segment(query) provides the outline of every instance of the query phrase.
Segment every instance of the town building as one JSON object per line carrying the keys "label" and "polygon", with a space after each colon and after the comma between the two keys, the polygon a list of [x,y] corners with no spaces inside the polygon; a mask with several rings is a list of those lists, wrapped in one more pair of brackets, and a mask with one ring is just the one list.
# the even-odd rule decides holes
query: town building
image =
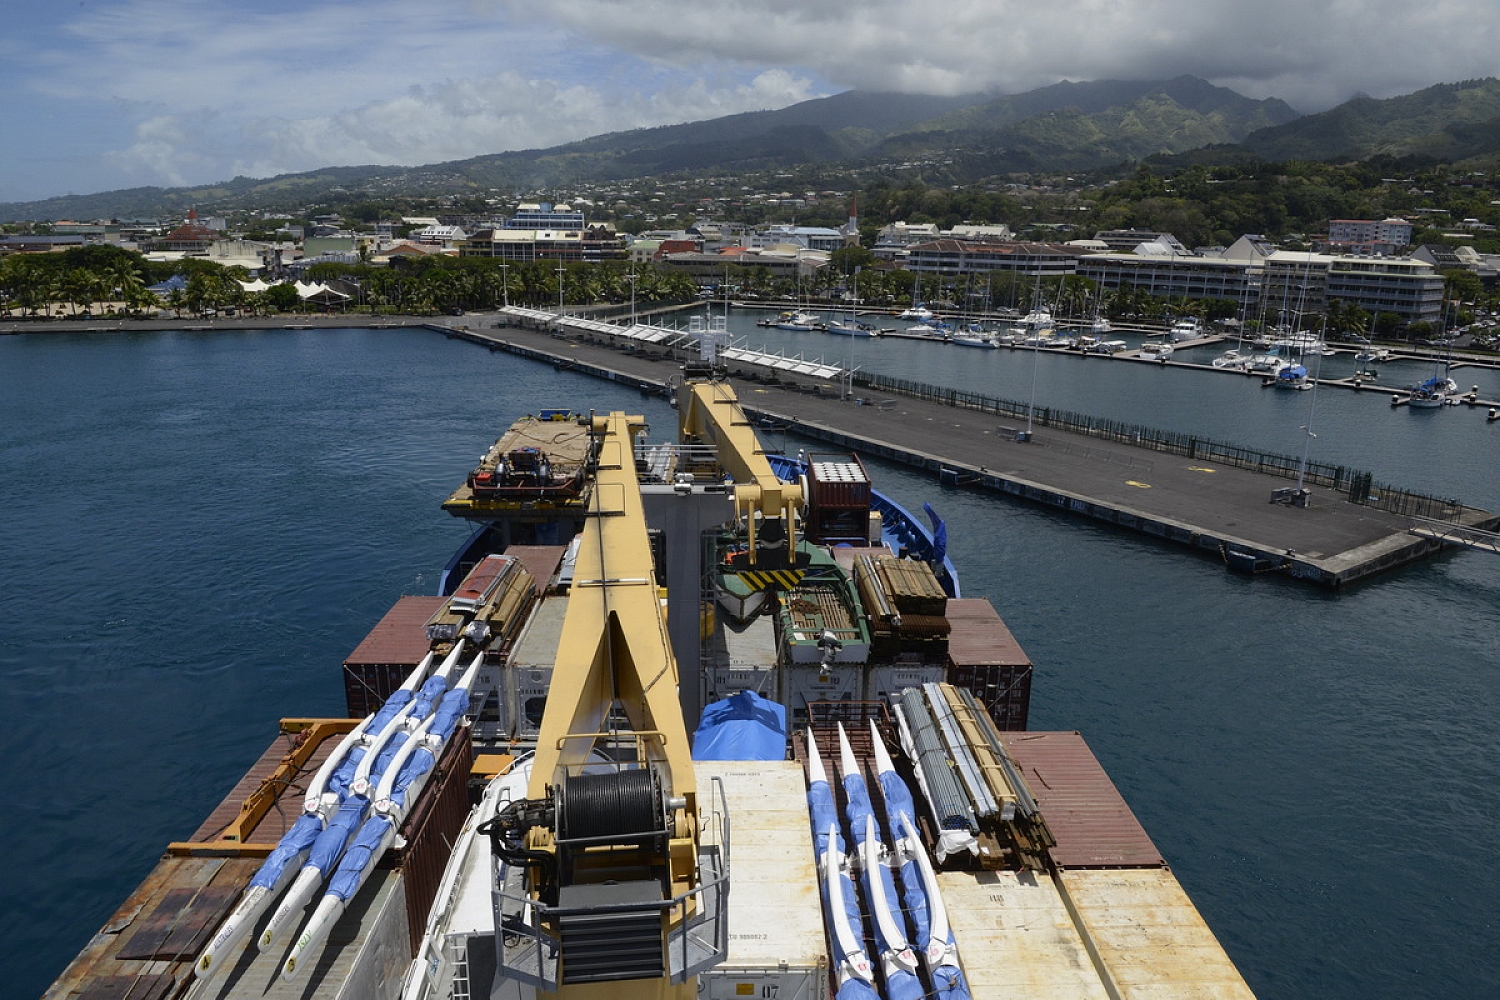
{"label": "town building", "polygon": [[582,229],[558,230],[528,230],[504,228],[479,230],[460,244],[460,257],[488,257],[520,262],[537,260],[584,261],[625,260],[628,255],[626,244],[620,235],[607,226],[592,226]]}
{"label": "town building", "polygon": [[1114,252],[1085,255],[1078,258],[1076,273],[1107,289],[1131,288],[1153,296],[1170,299],[1220,299],[1235,302],[1255,300],[1259,259],[1251,256],[1227,257],[1204,257],[1184,251],[1180,253],[1168,252],[1160,242],[1154,240],[1139,246],[1151,252],[1139,253]]}
{"label": "town building", "polygon": [[942,238],[914,244],[906,248],[903,266],[906,270],[955,276],[1005,271],[1046,278],[1076,273],[1078,251],[1063,245],[1046,243],[974,241],[949,238]]}
{"label": "town building", "polygon": [[752,248],[795,247],[829,252],[842,248],[846,243],[844,234],[838,230],[820,227],[801,227],[792,225],[776,224],[768,227],[747,237],[745,245]]}
{"label": "town building", "polygon": [[512,217],[505,222],[502,228],[518,230],[583,230],[585,226],[584,213],[566,204],[554,204],[544,203],[521,203]]}
{"label": "town building", "polygon": [[1388,218],[1380,221],[1360,220],[1330,220],[1327,242],[1330,249],[1342,253],[1369,253],[1390,254],[1410,245],[1413,234],[1413,224],[1402,218]]}
{"label": "town building", "polygon": [[154,249],[172,252],[195,253],[204,252],[214,243],[223,238],[225,232],[210,227],[200,222],[195,209],[190,209],[186,220],[183,225],[177,227],[155,241]]}

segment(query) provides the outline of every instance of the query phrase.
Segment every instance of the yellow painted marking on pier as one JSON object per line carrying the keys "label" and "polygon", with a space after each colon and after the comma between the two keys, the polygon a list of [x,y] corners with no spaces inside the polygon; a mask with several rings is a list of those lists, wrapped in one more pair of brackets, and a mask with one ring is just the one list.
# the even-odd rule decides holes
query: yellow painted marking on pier
{"label": "yellow painted marking on pier", "polygon": [[1125,484],[1142,489],[1149,489],[1153,487],[1149,484],[1133,480],[1127,480]]}
{"label": "yellow painted marking on pier", "polygon": [[1218,470],[1209,467],[1189,466],[1189,471],[1208,473],[1214,473]]}

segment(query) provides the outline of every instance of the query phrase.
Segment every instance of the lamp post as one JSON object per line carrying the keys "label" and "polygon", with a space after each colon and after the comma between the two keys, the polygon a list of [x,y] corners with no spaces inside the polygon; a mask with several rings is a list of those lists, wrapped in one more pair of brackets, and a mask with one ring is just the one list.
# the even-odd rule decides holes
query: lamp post
{"label": "lamp post", "polygon": [[508,274],[509,264],[502,264],[500,267],[502,274],[504,305],[507,309],[509,308],[508,289]]}
{"label": "lamp post", "polygon": [[1030,442],[1033,430],[1033,418],[1036,389],[1040,338],[1039,321],[1036,314],[1040,312],[1040,290],[1041,272],[1039,267],[1033,306],[1027,320],[1023,320],[1023,329],[1029,329],[1032,343],[1033,360],[1030,395],[1027,411],[1026,440]]}
{"label": "lamp post", "polygon": [[563,284],[565,269],[561,263],[558,264],[557,271],[559,277],[558,284],[558,315],[560,319],[563,314],[564,310]]}
{"label": "lamp post", "polygon": [[636,291],[637,275],[633,263],[628,279],[631,287],[631,325],[633,329],[637,324]]}

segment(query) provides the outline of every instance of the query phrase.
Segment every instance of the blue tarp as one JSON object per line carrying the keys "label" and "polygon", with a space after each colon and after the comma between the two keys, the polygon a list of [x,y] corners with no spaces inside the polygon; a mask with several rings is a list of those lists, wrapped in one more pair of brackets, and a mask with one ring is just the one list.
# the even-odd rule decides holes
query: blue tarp
{"label": "blue tarp", "polygon": [[[915,860],[905,860],[901,867],[902,894],[905,907],[915,933],[914,940],[919,950],[925,949],[931,934],[930,914],[925,887]],[[904,814],[910,820],[916,815],[913,797],[908,787],[900,776],[892,771],[883,771],[878,776],[885,804],[885,810],[892,837],[899,841],[903,835],[900,819]],[[914,844],[914,850],[923,850],[923,844]]]}
{"label": "blue tarp", "polygon": [[277,846],[269,855],[249,884],[253,887],[274,888],[288,865],[305,851],[309,850],[323,829],[321,816],[304,812],[283,836]]}
{"label": "blue tarp", "polygon": [[332,871],[350,838],[359,826],[369,805],[368,800],[357,796],[352,796],[344,801],[327,827],[317,837],[304,867],[315,867],[325,876]]}
{"label": "blue tarp", "polygon": [[376,816],[368,820],[361,828],[358,835],[341,861],[337,872],[330,882],[326,895],[335,896],[347,903],[360,888],[364,867],[381,848],[383,838],[393,823],[387,816]]}
{"label": "blue tarp", "polygon": [[448,683],[444,677],[434,676],[425,681],[419,692],[412,714],[413,718],[420,720],[425,718],[432,713],[434,704],[440,701],[447,691]]}
{"label": "blue tarp", "polygon": [[[867,858],[861,872],[867,908],[875,905],[876,896],[872,881],[880,880],[883,895],[891,911],[899,938],[895,940],[888,939],[879,919],[873,920],[876,942],[883,959],[906,949],[905,933],[893,876],[889,868],[881,863],[878,854]],[[843,784],[846,794],[846,808],[851,844],[863,843],[868,821],[875,819],[865,779],[857,773],[844,776]],[[911,972],[885,965],[886,997],[890,1000],[920,1000],[923,991],[920,981]],[[879,826],[877,821],[875,828],[878,852]]]}
{"label": "blue tarp", "polygon": [[[916,935],[915,942],[919,951],[926,951],[931,935],[931,909],[917,860],[907,859],[901,865],[902,898]],[[915,805],[910,789],[897,773],[886,771],[878,776],[893,837],[900,839],[904,832],[903,817],[915,831]],[[935,996],[948,1000],[969,1000],[971,994],[962,970],[945,957],[943,963],[929,969]],[[945,943],[950,946],[949,957],[956,940],[950,927]],[[919,841],[912,845],[912,850],[921,851],[926,849]]]}
{"label": "blue tarp", "polygon": [[786,708],[747,690],[711,704],[705,708],[693,741],[693,760],[785,760],[786,736]]}
{"label": "blue tarp", "polygon": [[[809,812],[813,830],[815,853],[822,885],[822,902],[831,940],[837,942],[838,934],[833,925],[832,903],[828,885],[823,879],[824,857],[830,848],[843,853],[843,839],[837,832],[837,810],[831,787],[826,781],[812,781],[808,793]],[[857,936],[863,938],[863,927],[852,883],[846,874],[840,873],[844,918]],[[871,984],[857,978],[849,978],[840,983],[836,995],[839,1000],[878,1000],[878,995]],[[835,955],[835,964],[839,963],[843,956]]]}

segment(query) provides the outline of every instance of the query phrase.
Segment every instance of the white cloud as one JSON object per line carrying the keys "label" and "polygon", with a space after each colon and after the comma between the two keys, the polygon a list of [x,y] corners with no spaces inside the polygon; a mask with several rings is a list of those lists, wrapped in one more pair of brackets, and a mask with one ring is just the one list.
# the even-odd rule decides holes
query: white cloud
{"label": "white cloud", "polygon": [[[1012,0],[865,0],[857,5],[781,0],[462,0],[420,5],[404,0],[270,0],[250,8],[220,0],[130,0],[68,8],[44,0],[35,19],[15,18],[16,37],[0,41],[0,84],[13,96],[11,122],[34,113],[39,140],[72,109],[107,101],[134,129],[133,142],[100,155],[100,188],[136,183],[185,183],[357,163],[415,164],[560,143],[604,132],[773,108],[849,88],[935,93],[1019,92],[1065,79],[1160,79],[1189,72],[1255,97],[1280,96],[1303,111],[1323,109],[1359,91],[1385,97],[1435,83],[1491,74],[1500,37],[1500,8],[1490,0],[1266,0],[1251,5],[1238,0]],[[12,186],[23,166],[12,162]]]}
{"label": "white cloud", "polygon": [[740,85],[698,78],[662,92],[615,91],[529,79],[513,72],[409,88],[404,94],[328,115],[297,119],[259,117],[237,124],[225,116],[207,112],[151,117],[136,128],[136,140],[128,149],[111,154],[111,163],[123,174],[137,178],[158,177],[173,185],[238,175],[265,176],[327,165],[382,164],[418,165],[513,149],[546,147],[605,132],[783,106],[816,96],[809,81],[782,70],[769,70]]}

